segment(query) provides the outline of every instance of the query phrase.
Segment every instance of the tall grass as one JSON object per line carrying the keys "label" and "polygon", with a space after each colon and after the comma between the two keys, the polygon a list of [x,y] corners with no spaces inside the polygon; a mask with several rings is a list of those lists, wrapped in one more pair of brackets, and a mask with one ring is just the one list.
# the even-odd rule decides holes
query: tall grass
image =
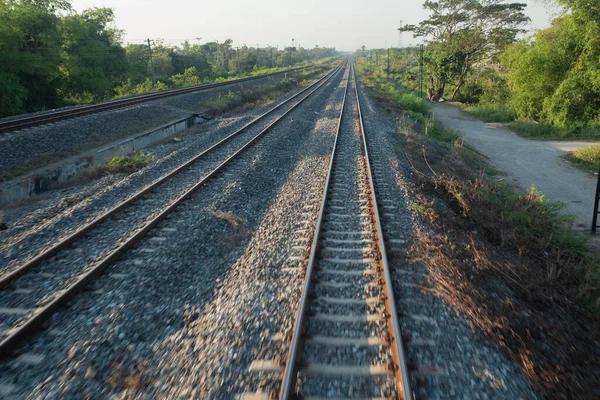
{"label": "tall grass", "polygon": [[585,171],[594,172],[598,172],[600,165],[600,145],[591,145],[575,151],[565,156],[566,159],[577,166],[579,168]]}
{"label": "tall grass", "polygon": [[600,127],[592,127],[594,126],[583,127],[561,128],[556,126],[528,121],[515,121],[509,125],[510,129],[522,137],[534,139],[557,140],[567,139],[586,140],[600,140]]}
{"label": "tall grass", "polygon": [[465,112],[469,115],[478,118],[485,122],[495,122],[506,123],[511,122],[515,120],[516,116],[513,112],[505,108],[498,105],[488,104],[478,104],[474,105],[462,105],[461,110]]}

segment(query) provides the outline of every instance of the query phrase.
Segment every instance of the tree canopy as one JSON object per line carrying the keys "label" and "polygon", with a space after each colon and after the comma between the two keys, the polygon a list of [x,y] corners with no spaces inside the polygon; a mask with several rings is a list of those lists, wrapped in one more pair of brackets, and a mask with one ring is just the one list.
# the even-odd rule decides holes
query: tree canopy
{"label": "tree canopy", "polygon": [[423,6],[429,13],[429,18],[416,25],[407,25],[400,30],[413,32],[415,37],[423,37],[427,43],[426,52],[424,58],[429,76],[428,96],[438,98],[442,97],[448,84],[454,84],[452,100],[464,83],[473,66],[495,57],[508,45],[513,42],[529,19],[523,12],[527,4],[519,3],[506,3],[502,0],[443,0],[435,1],[427,0]]}
{"label": "tree canopy", "polygon": [[173,87],[209,82],[221,78],[250,73],[258,69],[288,66],[293,63],[336,55],[335,49],[317,46],[313,49],[289,48],[282,50],[275,48],[234,47],[231,40],[191,45],[188,41],[174,47],[158,41],[152,43],[153,63],[158,83],[153,88],[149,46],[144,43],[122,44],[122,31],[115,28],[113,11],[108,8],[94,8],[78,13],[73,10],[68,0],[0,0],[0,91],[0,117],[70,105],[101,101],[120,96]]}
{"label": "tree canopy", "polygon": [[532,40],[524,40],[508,48],[506,52],[501,58],[511,96],[510,101],[512,108],[519,117],[537,120],[562,127],[579,126],[590,124],[600,124],[600,46],[597,22],[582,17],[577,12],[555,20],[550,28],[538,31]]}

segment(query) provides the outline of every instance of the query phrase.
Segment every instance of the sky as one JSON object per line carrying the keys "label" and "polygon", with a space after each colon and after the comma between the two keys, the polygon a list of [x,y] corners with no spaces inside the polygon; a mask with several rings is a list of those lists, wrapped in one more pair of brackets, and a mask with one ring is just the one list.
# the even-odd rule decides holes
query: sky
{"label": "sky", "polygon": [[[252,46],[290,46],[294,37],[295,44],[309,49],[316,45],[336,48],[343,51],[353,51],[363,45],[369,48],[397,47],[399,40],[398,29],[401,19],[405,25],[416,24],[427,17],[426,11],[422,9],[423,0],[302,0],[296,1],[278,0],[72,0],[72,5],[78,12],[93,7],[110,7],[115,11],[117,28],[125,30],[125,43],[141,43],[147,39],[163,39],[166,44],[180,44],[186,39],[193,43],[232,39],[235,46],[247,45]],[[520,0],[528,4],[526,13],[532,20],[529,30],[548,27],[553,14],[545,10],[544,6],[536,2]],[[419,43],[410,33],[402,33],[402,46]]]}

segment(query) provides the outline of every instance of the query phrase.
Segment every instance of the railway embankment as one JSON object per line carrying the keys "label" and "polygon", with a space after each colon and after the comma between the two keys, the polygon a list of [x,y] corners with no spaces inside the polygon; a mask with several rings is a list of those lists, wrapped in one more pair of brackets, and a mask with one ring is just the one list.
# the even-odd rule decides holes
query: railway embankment
{"label": "railway embankment", "polygon": [[195,124],[204,122],[214,116],[240,107],[241,102],[259,106],[266,101],[297,88],[299,82],[312,78],[322,70],[309,69],[237,83],[226,84],[222,86],[144,102],[129,106],[58,121],[11,132],[0,134],[0,205],[39,195],[49,189],[63,185],[88,168],[103,164],[113,157],[130,153],[182,133]]}

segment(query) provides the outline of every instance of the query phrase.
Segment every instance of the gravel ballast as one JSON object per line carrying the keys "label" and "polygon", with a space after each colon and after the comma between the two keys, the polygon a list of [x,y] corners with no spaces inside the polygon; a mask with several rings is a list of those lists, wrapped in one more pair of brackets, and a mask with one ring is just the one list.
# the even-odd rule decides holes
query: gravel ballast
{"label": "gravel ballast", "polygon": [[[371,212],[370,182],[366,168],[354,89],[354,81],[351,76],[330,178],[326,204],[319,237],[319,251],[313,267],[318,273],[310,292],[309,311],[307,318],[307,338],[298,357],[301,364],[308,367],[299,368],[297,391],[301,396],[317,396],[323,398],[393,398],[397,391],[393,374],[387,372],[387,367],[392,359],[391,347],[386,345],[359,345],[342,343],[342,339],[383,339],[389,330],[386,319],[371,321],[332,321],[331,318],[357,316],[363,318],[380,316],[386,309],[381,297],[384,293],[381,286],[377,282],[381,275],[366,273],[380,268],[381,250],[377,244],[362,236],[375,236],[376,228]],[[374,367],[384,368],[386,374],[382,376],[377,374],[368,376],[350,372],[338,373],[341,369],[365,371]],[[325,289],[325,285],[338,285],[338,274],[331,271],[346,273],[347,286]],[[338,246],[334,240],[353,240],[353,248]],[[329,343],[314,342],[315,337],[328,337]],[[361,285],[364,274],[370,278],[368,285]],[[324,371],[329,373],[310,372],[311,370]],[[369,302],[362,302],[369,297]]]}
{"label": "gravel ballast", "polygon": [[[303,89],[297,89],[276,101],[249,114],[221,120],[191,129],[186,135],[180,136],[181,142],[168,142],[148,149],[155,154],[156,162],[140,171],[130,175],[122,174],[108,176],[88,184],[49,192],[37,201],[31,202],[6,209],[4,217],[8,225],[0,241],[0,270],[9,271],[44,248],[56,243],[57,239],[69,235],[86,222],[91,221],[153,181],[229,135],[253,119],[296,94]],[[305,92],[265,119],[265,122],[249,129],[225,145],[225,150],[217,149],[223,154],[229,154],[243,142],[257,134],[260,126],[264,126],[286,110],[299,99],[309,92]],[[193,166],[192,176],[195,171],[208,171],[208,167],[215,162],[208,163],[203,159]]]}
{"label": "gravel ballast", "polygon": [[314,183],[324,174],[335,127],[341,94],[339,73],[331,83],[325,85],[255,146],[244,153],[204,188],[185,203],[111,270],[51,321],[49,328],[21,349],[19,354],[43,354],[43,361],[33,365],[11,360],[0,365],[1,384],[14,387],[13,397],[48,397],[114,396],[169,397],[231,398],[244,391],[253,391],[265,384],[265,378],[247,372],[250,362],[260,354],[261,344],[288,324],[293,308],[295,288],[302,281],[296,272],[283,269],[305,205],[318,198]]}

